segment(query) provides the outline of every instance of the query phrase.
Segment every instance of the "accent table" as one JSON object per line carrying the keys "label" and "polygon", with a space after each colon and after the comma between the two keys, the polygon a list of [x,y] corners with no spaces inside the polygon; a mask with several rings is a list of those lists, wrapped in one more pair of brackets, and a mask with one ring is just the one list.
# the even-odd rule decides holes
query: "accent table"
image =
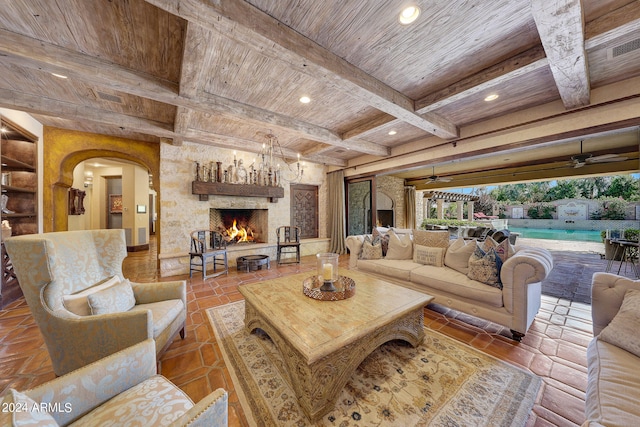
{"label": "accent table", "polygon": [[321,301],[310,298],[302,293],[303,281],[314,273],[310,272],[240,286],[239,290],[245,299],[245,327],[251,332],[258,327],[268,334],[283,357],[289,381],[296,394],[301,407],[309,419],[314,422],[334,408],[336,400],[353,372],[368,355],[385,342],[397,339],[405,340],[414,347],[421,343],[424,337],[424,307],[433,300],[432,296],[395,285],[357,271],[342,269],[340,273],[353,279],[356,284],[356,293],[350,298],[337,301]]}

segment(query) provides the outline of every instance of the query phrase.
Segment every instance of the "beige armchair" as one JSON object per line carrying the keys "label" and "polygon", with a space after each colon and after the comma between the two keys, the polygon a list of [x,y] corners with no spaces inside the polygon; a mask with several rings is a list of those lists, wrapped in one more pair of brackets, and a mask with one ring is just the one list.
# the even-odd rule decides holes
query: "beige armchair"
{"label": "beige armchair", "polygon": [[163,376],[156,374],[155,343],[149,339],[27,391],[8,390],[1,399],[4,410],[0,412],[0,426],[25,425],[86,425],[99,426],[103,425],[184,426],[197,426],[220,427],[228,425],[228,393],[223,389],[217,389],[196,404],[181,390]]}
{"label": "beige armchair", "polygon": [[[122,271],[122,262],[127,255],[124,230],[86,230],[17,236],[6,240],[5,245],[26,300],[44,338],[56,375],[62,375],[130,346],[150,338],[155,340],[156,354],[160,355],[170,344],[178,332],[184,339],[186,316],[186,281],[151,283],[131,283],[124,279]],[[96,286],[103,287],[118,283],[123,291],[111,295],[103,293],[117,288],[111,288],[99,293],[95,292]],[[80,302],[80,312],[76,307],[70,310],[72,301]],[[94,305],[90,306],[89,298],[93,299]],[[93,293],[83,297],[83,293]]]}

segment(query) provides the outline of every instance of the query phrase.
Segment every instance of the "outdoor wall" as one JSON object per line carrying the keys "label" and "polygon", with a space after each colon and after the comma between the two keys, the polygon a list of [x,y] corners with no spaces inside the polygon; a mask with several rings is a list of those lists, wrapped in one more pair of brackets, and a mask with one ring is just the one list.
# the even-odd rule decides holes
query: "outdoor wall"
{"label": "outdoor wall", "polygon": [[[272,204],[266,197],[222,196],[209,196],[209,201],[200,201],[198,195],[193,195],[191,189],[192,182],[195,178],[195,161],[203,164],[220,161],[224,167],[233,163],[233,150],[185,142],[181,147],[162,143],[160,157],[160,187],[162,191],[160,225],[162,232],[162,242],[158,249],[161,277],[188,273],[190,233],[195,230],[209,228],[209,212],[211,208],[226,209],[265,209],[269,210],[268,243],[254,245],[259,253],[275,257],[276,237],[275,230],[279,225],[290,225],[290,191],[288,183],[284,183],[284,197]],[[319,239],[305,239],[302,243],[302,256],[328,251],[327,198],[326,173],[324,165],[305,162],[304,173],[301,184],[318,185],[319,226]],[[243,159],[246,166],[250,165],[257,154],[236,151],[238,159]],[[257,251],[241,245],[243,255],[253,254]],[[235,252],[230,255],[230,265],[235,265],[235,257],[241,255]]]}
{"label": "outdoor wall", "polygon": [[[563,199],[555,201],[541,204],[555,206],[555,210],[552,214],[554,220],[590,220],[592,214],[598,211],[602,208],[602,201],[591,199]],[[528,218],[527,211],[531,206],[535,206],[540,204],[523,204],[519,205],[505,205],[503,214],[510,219],[524,219]],[[625,220],[639,220],[640,202],[627,202],[625,213]],[[521,214],[523,218],[519,218],[518,210]]]}

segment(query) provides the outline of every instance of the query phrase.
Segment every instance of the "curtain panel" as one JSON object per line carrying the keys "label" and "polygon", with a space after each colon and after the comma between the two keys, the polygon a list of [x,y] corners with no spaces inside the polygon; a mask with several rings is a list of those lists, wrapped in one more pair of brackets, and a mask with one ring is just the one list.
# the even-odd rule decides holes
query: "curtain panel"
{"label": "curtain panel", "polygon": [[345,219],[345,208],[344,172],[343,170],[332,172],[327,175],[328,195],[328,220],[330,243],[330,252],[341,254],[346,253],[345,238],[345,232],[346,228]]}

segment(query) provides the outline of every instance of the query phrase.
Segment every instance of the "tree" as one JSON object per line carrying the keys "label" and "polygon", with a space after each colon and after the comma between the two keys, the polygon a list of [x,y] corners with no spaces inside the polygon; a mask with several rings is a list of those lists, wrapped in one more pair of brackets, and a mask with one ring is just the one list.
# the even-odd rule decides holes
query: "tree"
{"label": "tree", "polygon": [[484,187],[482,188],[478,188],[473,190],[472,194],[480,198],[474,202],[474,212],[480,212],[484,213],[487,215],[493,215],[493,207],[496,203],[496,201],[489,191]]}
{"label": "tree", "polygon": [[553,201],[557,200],[574,198],[578,197],[578,189],[576,185],[575,180],[561,180],[563,181],[558,181],[556,185],[552,187],[550,187],[546,194],[545,201]]}
{"label": "tree", "polygon": [[610,184],[604,193],[604,196],[612,198],[618,197],[628,201],[635,201],[640,200],[640,178],[635,179],[630,175],[620,175],[612,178]]}
{"label": "tree", "polygon": [[579,190],[579,196],[589,199],[595,199],[604,194],[609,184],[609,179],[606,177],[590,177],[576,180],[576,184]]}

